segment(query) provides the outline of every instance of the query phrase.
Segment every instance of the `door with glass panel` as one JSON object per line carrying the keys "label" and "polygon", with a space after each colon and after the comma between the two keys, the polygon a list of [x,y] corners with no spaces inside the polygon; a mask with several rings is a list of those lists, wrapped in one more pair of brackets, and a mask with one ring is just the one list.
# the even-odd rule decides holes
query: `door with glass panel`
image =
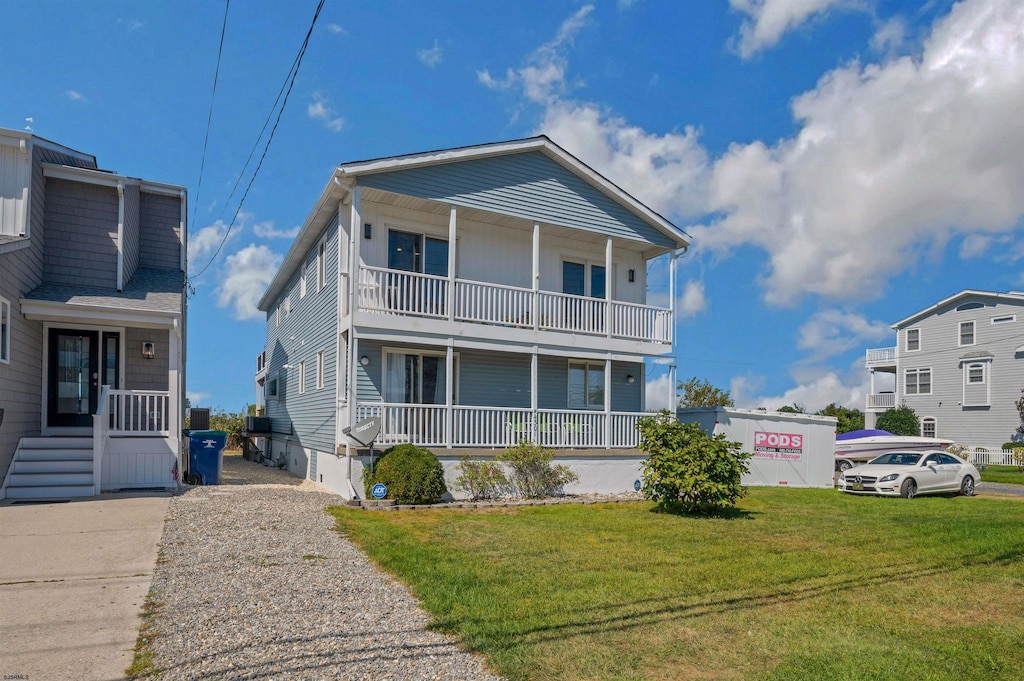
{"label": "door with glass panel", "polygon": [[48,337],[48,375],[47,424],[51,427],[88,427],[92,425],[92,414],[96,413],[99,381],[99,333],[94,331],[50,329]]}
{"label": "door with glass panel", "polygon": [[386,352],[385,402],[401,406],[387,407],[384,416],[384,428],[389,437],[419,444],[439,444],[444,442],[445,428],[444,408],[446,403],[445,394],[447,382],[445,356],[437,354]]}
{"label": "door with glass panel", "polygon": [[405,273],[432,275],[428,277],[409,276],[405,274],[390,273],[387,280],[389,310],[432,316],[447,316],[446,302],[447,298],[447,280],[433,277],[448,277],[448,244],[446,240],[395,230],[389,230],[388,242],[388,269]]}
{"label": "door with glass panel", "polygon": [[607,283],[606,268],[600,265],[563,261],[562,275],[563,293],[578,297],[564,299],[567,329],[591,333],[603,333],[605,324],[604,303]]}

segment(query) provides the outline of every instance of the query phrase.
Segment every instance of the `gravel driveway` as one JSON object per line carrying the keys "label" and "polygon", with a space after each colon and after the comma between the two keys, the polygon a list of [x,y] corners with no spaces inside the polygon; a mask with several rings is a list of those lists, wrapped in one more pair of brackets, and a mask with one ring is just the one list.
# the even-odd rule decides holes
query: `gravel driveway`
{"label": "gravel driveway", "polygon": [[[158,633],[151,646],[160,679],[249,679],[272,678],[307,679],[500,679],[487,671],[481,659],[460,650],[450,639],[425,629],[430,620],[404,586],[376,570],[361,551],[339,535],[322,509],[343,500],[293,476],[227,456],[222,486],[195,488],[171,500],[150,596],[159,604],[153,627]],[[276,479],[282,484],[250,484]]]}

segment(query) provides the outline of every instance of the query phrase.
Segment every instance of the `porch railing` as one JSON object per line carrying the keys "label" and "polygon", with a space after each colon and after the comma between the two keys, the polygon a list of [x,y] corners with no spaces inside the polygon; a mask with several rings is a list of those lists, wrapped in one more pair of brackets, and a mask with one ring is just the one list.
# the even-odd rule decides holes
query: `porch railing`
{"label": "porch railing", "polygon": [[635,448],[640,441],[635,426],[639,419],[650,414],[635,412],[613,412],[607,415],[603,412],[576,410],[526,409],[452,405],[450,433],[446,406],[371,402],[360,402],[357,406],[356,421],[376,415],[382,419],[382,425],[378,443],[383,446],[407,442],[432,447],[460,447],[510,447],[522,440],[529,440],[550,448]]}
{"label": "porch railing", "polygon": [[895,364],[896,360],[896,347],[889,347],[887,348],[866,349],[866,364],[870,366],[873,365],[884,365]]}
{"label": "porch railing", "polygon": [[164,391],[110,390],[109,395],[110,434],[117,436],[153,436],[168,437],[172,420],[170,410],[170,392]]}
{"label": "porch railing", "polygon": [[866,405],[867,409],[883,409],[894,408],[896,405],[896,398],[895,393],[881,393],[879,394],[867,394]]}
{"label": "porch railing", "polygon": [[364,266],[359,269],[358,286],[359,310],[377,313],[419,316],[488,324],[617,337],[667,344],[672,342],[671,310],[652,306],[576,295],[460,279],[456,279],[453,296],[447,277]]}

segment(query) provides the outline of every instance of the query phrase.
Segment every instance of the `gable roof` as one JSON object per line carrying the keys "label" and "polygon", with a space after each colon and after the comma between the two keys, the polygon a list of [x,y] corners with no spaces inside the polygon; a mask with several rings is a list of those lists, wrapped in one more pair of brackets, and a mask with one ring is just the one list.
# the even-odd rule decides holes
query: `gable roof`
{"label": "gable roof", "polygon": [[1002,293],[967,289],[942,300],[935,304],[891,325],[894,330],[898,330],[931,314],[941,308],[967,298],[984,298],[999,301],[1011,301],[1024,303],[1024,292],[1012,291]]}
{"label": "gable roof", "polygon": [[[418,170],[435,169],[452,164],[476,164],[513,155],[541,155],[574,179],[577,189],[583,187],[602,197],[604,202],[611,210],[629,218],[638,226],[642,224],[651,242],[663,248],[687,248],[691,238],[675,225],[543,135],[535,137],[343,163],[335,171],[285,257],[284,261],[259,302],[259,309],[264,310],[278,296],[297,269],[304,255],[315,242],[326,225],[324,221],[334,213],[335,206],[328,202],[339,200],[356,185],[377,186],[386,178],[393,179],[401,174],[406,181]],[[449,184],[443,197],[419,193],[408,187],[396,191],[457,204],[487,209],[485,205],[460,200],[460,187]],[[536,210],[525,207],[516,217],[572,227],[579,227],[565,211],[563,220],[539,219]],[[636,235],[623,232],[622,237],[638,239]]]}

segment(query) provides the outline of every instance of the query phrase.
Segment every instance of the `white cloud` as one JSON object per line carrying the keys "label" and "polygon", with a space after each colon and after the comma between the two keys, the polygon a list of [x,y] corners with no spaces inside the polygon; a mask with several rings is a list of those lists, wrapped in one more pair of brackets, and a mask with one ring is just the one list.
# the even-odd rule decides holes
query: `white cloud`
{"label": "white cloud", "polygon": [[564,51],[572,45],[577,34],[586,24],[588,17],[595,7],[591,4],[583,6],[562,23],[555,37],[532,52],[526,59],[525,65],[518,69],[507,69],[505,79],[495,79],[486,68],[477,72],[478,81],[491,89],[504,90],[516,85],[521,86],[527,99],[537,103],[550,102],[564,93],[567,89],[566,78],[567,60]]}
{"label": "white cloud", "polygon": [[81,93],[72,89],[68,89],[70,90],[66,90],[65,94],[67,98],[73,101],[87,101],[87,98]]}
{"label": "white cloud", "polygon": [[888,323],[880,321],[870,321],[860,314],[831,309],[818,311],[800,327],[797,344],[798,348],[812,352],[809,361],[815,361],[840,354],[867,344],[893,339],[894,332]]}
{"label": "white cloud", "polygon": [[257,303],[269,284],[281,263],[283,257],[274,253],[266,246],[252,244],[228,256],[222,269],[222,278],[215,291],[217,307],[229,308],[234,318],[240,320],[262,319],[264,315],[257,307]]}
{"label": "white cloud", "polygon": [[821,14],[836,5],[851,5],[850,0],[728,0],[733,9],[746,15],[740,27],[738,41],[735,47],[739,55],[746,60],[759,51],[774,45],[779,41],[784,33],[800,26],[814,16]]}
{"label": "white cloud", "polygon": [[850,378],[844,380],[835,370],[823,370],[816,374],[806,376],[794,387],[778,395],[768,395],[760,394],[763,389],[763,379],[759,376],[737,376],[730,383],[731,394],[736,403],[737,407],[749,409],[764,407],[770,410],[776,410],[787,405],[798,404],[803,405],[808,413],[816,412],[833,402],[849,408],[864,409],[866,393],[869,389],[869,376],[862,366],[859,372],[853,372]]}
{"label": "white cloud", "polygon": [[[222,220],[217,220],[214,224],[204,227],[197,232],[189,236],[188,243],[188,254],[189,269],[197,271],[205,265],[204,261],[216,251],[227,230],[228,225]],[[229,242],[242,229],[241,225],[236,224],[228,238]],[[244,217],[244,213],[239,216]]]}
{"label": "white cloud", "polygon": [[667,374],[663,374],[653,377],[648,374],[648,379],[645,385],[645,405],[647,411],[657,411],[663,409],[674,409],[674,390],[671,397],[669,391],[669,378]]}
{"label": "white cloud", "polygon": [[679,297],[676,308],[678,318],[686,318],[695,316],[707,308],[704,283],[698,280],[691,280],[686,282],[682,295]]}
{"label": "white cloud", "polygon": [[197,407],[201,405],[212,397],[210,393],[188,390],[190,391],[186,391],[186,396],[189,401],[191,406]]}
{"label": "white cloud", "polygon": [[118,18],[115,22],[125,28],[128,33],[134,33],[134,32],[147,27],[148,23],[144,20],[136,19],[132,19]]}
{"label": "white cloud", "polygon": [[964,0],[934,26],[919,58],[905,57],[880,64],[853,63],[826,74],[814,89],[794,99],[793,112],[802,127],[797,135],[770,147],[761,142],[733,146],[713,165],[709,208],[725,215],[710,225],[694,229],[698,244],[724,254],[738,245],[758,245],[770,255],[763,278],[767,301],[784,305],[810,293],[844,300],[881,295],[887,278],[913,266],[922,252],[942,247],[953,233],[998,233],[1011,231],[1024,213],[1024,119],[1024,4],[990,0]]}
{"label": "white cloud", "polygon": [[434,68],[440,64],[443,60],[444,50],[436,38],[432,48],[425,48],[417,51],[417,58],[425,65],[430,68]]}
{"label": "white cloud", "polygon": [[638,0],[617,0],[616,4],[617,8],[621,11],[625,11],[631,9],[640,1]]}
{"label": "white cloud", "polygon": [[307,115],[312,119],[321,121],[328,130],[336,133],[341,131],[345,127],[345,122],[344,118],[336,116],[336,112],[331,106],[328,99],[318,92],[314,92],[312,96],[313,100],[307,107]]}
{"label": "white cloud", "polygon": [[253,232],[258,236],[264,238],[284,238],[291,239],[295,237],[301,229],[301,224],[289,229],[276,229],[274,221],[267,221],[253,224]]}
{"label": "white cloud", "polygon": [[343,27],[337,23],[331,22],[326,25],[327,30],[333,34],[343,36],[348,36],[349,32]]}
{"label": "white cloud", "polygon": [[888,55],[896,52],[903,46],[906,40],[907,28],[903,20],[897,16],[881,24],[876,31],[871,40],[871,47],[878,52]]}

